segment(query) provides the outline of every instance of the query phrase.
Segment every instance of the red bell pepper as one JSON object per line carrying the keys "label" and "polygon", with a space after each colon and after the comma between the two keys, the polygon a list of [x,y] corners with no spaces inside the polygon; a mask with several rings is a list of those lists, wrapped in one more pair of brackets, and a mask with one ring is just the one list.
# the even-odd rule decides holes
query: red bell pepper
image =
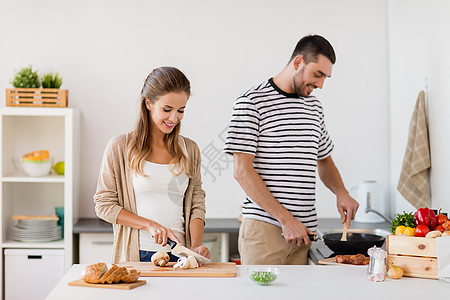
{"label": "red bell pepper", "polygon": [[430,209],[426,207],[425,208],[421,208],[416,211],[414,215],[416,227],[419,225],[424,225],[428,227],[430,229],[434,229],[437,223],[437,220],[436,215],[433,210]]}

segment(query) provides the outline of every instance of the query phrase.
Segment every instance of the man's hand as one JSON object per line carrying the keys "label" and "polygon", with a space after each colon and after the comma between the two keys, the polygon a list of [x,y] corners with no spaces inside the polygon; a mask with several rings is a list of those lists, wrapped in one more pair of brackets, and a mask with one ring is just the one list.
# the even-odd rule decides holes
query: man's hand
{"label": "man's hand", "polygon": [[342,223],[346,222],[348,227],[349,229],[352,218],[353,220],[359,206],[359,203],[354,199],[347,193],[341,195],[337,195],[337,207],[339,212],[341,216],[341,223]]}
{"label": "man's hand", "polygon": [[281,223],[282,234],[288,243],[296,245],[300,247],[304,244],[309,245],[311,242],[307,234],[315,234],[307,228],[304,224],[292,216],[288,221]]}

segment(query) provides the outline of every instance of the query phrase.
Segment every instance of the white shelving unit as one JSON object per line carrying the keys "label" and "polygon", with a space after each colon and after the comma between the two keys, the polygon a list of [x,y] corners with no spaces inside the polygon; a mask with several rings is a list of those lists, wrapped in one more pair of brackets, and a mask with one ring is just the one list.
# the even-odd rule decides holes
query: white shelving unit
{"label": "white shelving unit", "polygon": [[[64,270],[67,271],[71,267],[73,259],[73,225],[78,219],[77,205],[73,205],[78,199],[79,175],[79,111],[72,108],[0,107],[0,214],[1,218],[0,227],[0,248],[3,257],[5,249],[64,249]],[[52,242],[32,243],[15,241],[11,240],[12,215],[46,215],[55,214],[56,206],[64,206],[64,239]],[[14,157],[18,158],[31,151],[48,149],[54,162],[65,161],[65,174],[39,177],[31,177],[18,173],[13,162]],[[3,259],[0,259],[0,284],[4,281],[2,277],[4,273]]]}

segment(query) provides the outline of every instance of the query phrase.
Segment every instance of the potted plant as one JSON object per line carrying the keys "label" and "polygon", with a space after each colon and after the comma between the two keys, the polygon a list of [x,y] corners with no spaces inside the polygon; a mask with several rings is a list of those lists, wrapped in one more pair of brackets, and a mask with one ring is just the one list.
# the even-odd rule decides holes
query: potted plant
{"label": "potted plant", "polygon": [[16,73],[13,79],[10,83],[16,88],[38,88],[40,87],[40,83],[39,78],[37,71],[33,71],[31,65],[28,65],[30,66],[21,69]]}
{"label": "potted plant", "polygon": [[62,78],[59,74],[58,72],[47,72],[42,75],[41,80],[42,88],[54,88],[59,89],[62,83]]}
{"label": "potted plant", "polygon": [[34,72],[31,65],[27,67],[21,68],[10,82],[14,87],[14,89],[6,89],[6,105],[9,106],[58,107],[66,107],[68,103],[68,91],[66,90],[59,89],[62,83],[62,77],[56,72],[46,72],[40,78],[36,70]]}

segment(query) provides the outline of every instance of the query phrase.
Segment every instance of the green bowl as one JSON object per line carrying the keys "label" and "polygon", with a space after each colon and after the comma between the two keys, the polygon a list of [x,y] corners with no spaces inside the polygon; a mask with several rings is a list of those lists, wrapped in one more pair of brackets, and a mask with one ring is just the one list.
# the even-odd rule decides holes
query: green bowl
{"label": "green bowl", "polygon": [[280,269],[272,267],[252,267],[248,269],[248,274],[250,279],[257,284],[260,285],[264,286],[272,284],[278,277],[280,273]]}

